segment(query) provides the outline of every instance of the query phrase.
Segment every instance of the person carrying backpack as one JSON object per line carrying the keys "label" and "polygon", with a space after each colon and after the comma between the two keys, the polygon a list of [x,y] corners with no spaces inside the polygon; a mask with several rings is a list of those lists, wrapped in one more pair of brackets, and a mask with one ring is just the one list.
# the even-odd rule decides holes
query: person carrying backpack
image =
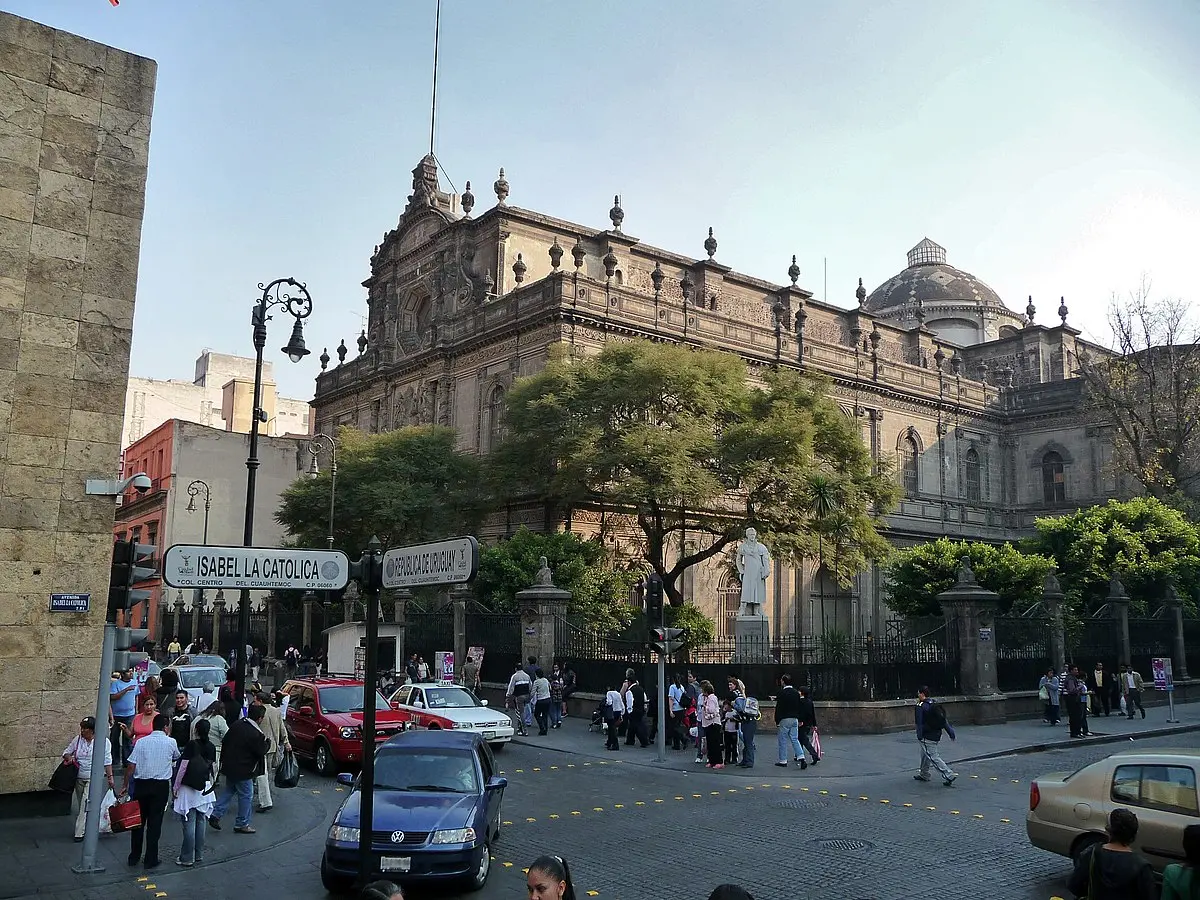
{"label": "person carrying backpack", "polygon": [[180,867],[188,868],[203,861],[205,827],[214,805],[212,790],[216,770],[217,748],[210,739],[211,720],[202,716],[194,722],[193,737],[182,749],[181,760],[174,782],[174,796],[173,809],[181,817],[183,838],[177,862]]}
{"label": "person carrying backpack", "polygon": [[736,766],[744,768],[753,768],[755,760],[755,746],[754,742],[758,720],[762,717],[757,699],[749,696],[737,696],[733,705],[740,726],[743,749],[741,759]]}
{"label": "person carrying backpack", "polygon": [[948,722],[942,708],[931,696],[929,688],[922,686],[918,692],[918,702],[915,713],[916,735],[921,747],[921,757],[919,774],[912,776],[919,781],[931,781],[930,766],[935,767],[943,779],[944,786],[951,787],[958,776],[940,756],[939,745],[941,734],[944,730],[953,742],[957,737],[953,728]]}

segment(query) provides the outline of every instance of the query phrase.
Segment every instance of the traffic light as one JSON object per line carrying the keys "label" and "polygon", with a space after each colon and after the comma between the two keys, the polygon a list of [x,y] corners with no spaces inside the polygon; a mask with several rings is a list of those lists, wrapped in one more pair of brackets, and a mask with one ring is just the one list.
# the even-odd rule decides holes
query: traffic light
{"label": "traffic light", "polygon": [[653,573],[647,578],[645,593],[645,607],[647,619],[650,623],[661,623],[663,618],[664,590],[662,579],[658,574]]}
{"label": "traffic light", "polygon": [[114,671],[124,671],[133,667],[135,661],[139,661],[143,658],[148,658],[146,653],[131,653],[132,648],[140,645],[149,637],[149,629],[136,629],[119,627],[114,630],[114,660],[113,667]]}
{"label": "traffic light", "polygon": [[110,577],[107,621],[115,624],[118,620],[118,610],[122,615],[122,626],[116,630],[115,645],[114,669],[121,671],[130,667],[129,650],[145,641],[149,634],[147,629],[131,628],[133,607],[140,603],[148,603],[153,595],[149,588],[137,586],[157,576],[157,569],[144,564],[157,552],[154,545],[140,544],[132,540],[115,542]]}
{"label": "traffic light", "polygon": [[650,646],[656,652],[662,655],[669,656],[682,649],[685,643],[683,639],[683,629],[668,627],[656,627],[652,629]]}

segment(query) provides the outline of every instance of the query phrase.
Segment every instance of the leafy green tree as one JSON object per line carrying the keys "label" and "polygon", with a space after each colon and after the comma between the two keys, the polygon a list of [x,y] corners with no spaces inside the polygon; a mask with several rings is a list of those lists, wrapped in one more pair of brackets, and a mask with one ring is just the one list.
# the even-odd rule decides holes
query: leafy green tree
{"label": "leafy green tree", "polygon": [[1145,497],[1123,502],[1114,500],[1064,516],[1040,518],[1036,521],[1037,536],[1029,541],[1030,548],[1055,559],[1061,583],[1073,607],[1081,611],[1103,604],[1113,572],[1119,574],[1137,611],[1145,611],[1146,605],[1156,606],[1170,582],[1190,606],[1200,584],[1200,529],[1176,509],[1155,498]]}
{"label": "leafy green tree", "polygon": [[683,629],[687,648],[701,647],[711,643],[715,637],[715,623],[693,603],[688,602],[678,606],[670,606],[664,610],[664,616],[667,626]]}
{"label": "leafy green tree", "polygon": [[[339,429],[334,524],[335,545],[355,558],[373,534],[378,536],[386,548],[474,532],[488,509],[479,458],[456,449],[453,429],[422,425],[371,435],[346,426]],[[275,519],[287,528],[293,547],[325,547],[330,501],[330,474],[326,471],[317,476],[300,478],[283,493]]]}
{"label": "leafy green tree", "polygon": [[567,612],[583,618],[588,628],[604,633],[616,633],[628,626],[637,611],[626,602],[632,586],[639,578],[639,573],[615,568],[609,554],[599,542],[582,539],[574,534],[561,532],[537,533],[521,528],[511,538],[481,551],[479,572],[473,585],[476,597],[496,611],[517,611],[516,594],[532,585],[540,566],[540,558],[545,556],[553,573],[554,585],[572,593]]}
{"label": "leafy green tree", "polygon": [[[559,348],[543,372],[518,382],[506,399],[506,437],[490,458],[496,485],[513,497],[534,497],[563,511],[578,505],[600,505],[633,515],[644,539],[643,557],[661,578],[671,605],[684,603],[678,582],[687,569],[726,552],[748,526],[755,526],[777,557],[795,561],[813,555],[828,518],[812,500],[816,485],[836,499],[840,515],[838,568],[845,577],[886,554],[889,546],[877,532],[877,519],[896,499],[893,481],[875,467],[856,426],[830,398],[827,383],[795,372],[768,372],[761,387],[751,387],[744,363],[735,354],[640,341],[610,343],[595,357],[571,358]],[[691,548],[680,556],[676,551],[685,530]]]}
{"label": "leafy green tree", "polygon": [[936,597],[955,583],[961,558],[968,555],[980,586],[998,593],[1001,613],[1013,612],[1022,613],[1042,599],[1045,576],[1053,569],[1054,560],[1047,556],[1024,552],[1011,544],[997,545],[940,539],[895,552],[886,570],[885,603],[895,611],[909,617],[940,615],[941,609]]}

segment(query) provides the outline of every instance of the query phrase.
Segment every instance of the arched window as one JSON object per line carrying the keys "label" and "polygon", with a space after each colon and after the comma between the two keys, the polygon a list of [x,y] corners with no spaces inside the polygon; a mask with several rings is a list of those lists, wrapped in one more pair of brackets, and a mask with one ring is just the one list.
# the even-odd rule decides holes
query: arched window
{"label": "arched window", "polygon": [[487,448],[490,452],[497,447],[503,436],[503,419],[505,391],[503,386],[497,385],[492,390],[490,394],[487,411]]}
{"label": "arched window", "polygon": [[1042,476],[1044,500],[1047,503],[1055,504],[1065,502],[1065,482],[1063,457],[1057,452],[1049,451],[1042,458]]}
{"label": "arched window", "polygon": [[970,503],[979,503],[981,499],[981,467],[978,453],[973,447],[966,451],[964,462],[964,477],[965,499]]}
{"label": "arched window", "polygon": [[917,497],[919,488],[919,448],[915,438],[912,434],[907,434],[902,439],[899,446],[899,466],[902,490],[905,496],[911,498]]}

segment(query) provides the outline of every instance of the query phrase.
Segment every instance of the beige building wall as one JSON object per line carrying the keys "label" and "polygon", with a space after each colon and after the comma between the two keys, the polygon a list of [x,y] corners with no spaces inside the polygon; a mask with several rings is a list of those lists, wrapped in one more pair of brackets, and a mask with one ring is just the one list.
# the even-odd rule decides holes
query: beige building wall
{"label": "beige building wall", "polygon": [[[94,705],[106,603],[115,504],[113,498],[84,496],[85,479],[111,476],[118,464],[134,307],[156,63],[0,11],[0,572],[0,672],[0,794],[42,791],[78,721]],[[50,593],[90,592],[93,609],[85,614],[48,613]]]}

